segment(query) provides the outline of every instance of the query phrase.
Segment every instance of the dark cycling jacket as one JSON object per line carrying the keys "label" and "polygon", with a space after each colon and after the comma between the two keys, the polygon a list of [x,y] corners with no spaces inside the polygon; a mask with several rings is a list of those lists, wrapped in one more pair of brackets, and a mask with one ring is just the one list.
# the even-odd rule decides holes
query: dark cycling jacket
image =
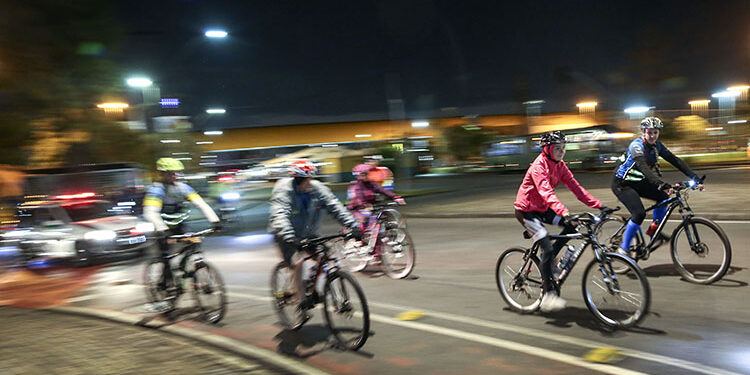
{"label": "dark cycling jacket", "polygon": [[356,220],[335,196],[328,187],[318,180],[311,180],[310,198],[307,202],[307,207],[302,207],[305,203],[295,191],[294,178],[284,178],[277,181],[273,189],[270,200],[270,211],[268,231],[278,237],[284,240],[295,238],[310,238],[318,235],[319,222],[321,218],[320,211],[325,209],[343,225],[353,229],[357,224]]}
{"label": "dark cycling jacket", "polygon": [[632,141],[628,148],[625,161],[616,169],[615,176],[622,180],[635,182],[645,180],[650,183],[656,185],[662,185],[666,182],[660,179],[661,175],[658,165],[658,157],[660,156],[692,179],[696,179],[697,175],[679,158],[671,152],[660,142],[656,141],[654,145],[649,145],[642,137]]}

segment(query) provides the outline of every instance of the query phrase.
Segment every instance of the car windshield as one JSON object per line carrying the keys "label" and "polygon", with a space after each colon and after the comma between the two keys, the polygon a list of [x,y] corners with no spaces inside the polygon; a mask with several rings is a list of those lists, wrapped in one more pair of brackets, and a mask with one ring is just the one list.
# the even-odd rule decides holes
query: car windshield
{"label": "car windshield", "polygon": [[18,226],[20,228],[31,228],[41,226],[46,222],[54,221],[55,219],[48,207],[41,206],[41,207],[32,206],[30,207],[25,207],[18,210],[17,217],[19,221]]}
{"label": "car windshield", "polygon": [[77,222],[95,219],[112,215],[117,214],[108,210],[112,207],[111,203],[104,201],[96,201],[94,202],[75,202],[67,203],[61,206],[67,213],[71,219],[72,222]]}

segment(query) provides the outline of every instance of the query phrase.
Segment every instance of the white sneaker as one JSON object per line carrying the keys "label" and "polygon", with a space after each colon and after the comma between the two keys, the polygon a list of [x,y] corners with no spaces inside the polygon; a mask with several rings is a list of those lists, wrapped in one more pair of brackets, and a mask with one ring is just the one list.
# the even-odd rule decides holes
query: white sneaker
{"label": "white sneaker", "polygon": [[540,310],[543,312],[553,312],[561,310],[566,307],[567,303],[564,299],[558,296],[552,292],[544,294],[540,306]]}

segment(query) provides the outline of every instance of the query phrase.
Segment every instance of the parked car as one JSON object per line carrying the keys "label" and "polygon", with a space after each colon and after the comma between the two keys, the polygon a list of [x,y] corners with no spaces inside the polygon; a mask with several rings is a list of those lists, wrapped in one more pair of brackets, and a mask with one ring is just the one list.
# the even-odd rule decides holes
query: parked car
{"label": "parked car", "polygon": [[93,262],[97,263],[111,259],[138,256],[152,243],[147,236],[154,231],[154,225],[130,214],[130,206],[116,205],[104,199],[95,199],[93,192],[58,196],[51,199],[25,202],[19,205],[17,211],[17,228],[2,234],[3,239],[18,241],[21,259],[29,266],[43,266],[54,264],[88,265]]}

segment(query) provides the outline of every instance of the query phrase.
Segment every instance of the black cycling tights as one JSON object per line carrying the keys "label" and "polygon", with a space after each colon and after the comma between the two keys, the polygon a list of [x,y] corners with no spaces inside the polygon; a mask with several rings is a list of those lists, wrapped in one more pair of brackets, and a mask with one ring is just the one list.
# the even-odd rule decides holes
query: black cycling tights
{"label": "black cycling tights", "polygon": [[641,225],[645,218],[646,214],[644,206],[641,200],[641,197],[660,202],[670,197],[663,191],[658,189],[656,185],[649,183],[644,180],[636,182],[623,180],[614,176],[611,189],[617,197],[625,206],[629,211],[631,215],[631,220],[636,224]]}

